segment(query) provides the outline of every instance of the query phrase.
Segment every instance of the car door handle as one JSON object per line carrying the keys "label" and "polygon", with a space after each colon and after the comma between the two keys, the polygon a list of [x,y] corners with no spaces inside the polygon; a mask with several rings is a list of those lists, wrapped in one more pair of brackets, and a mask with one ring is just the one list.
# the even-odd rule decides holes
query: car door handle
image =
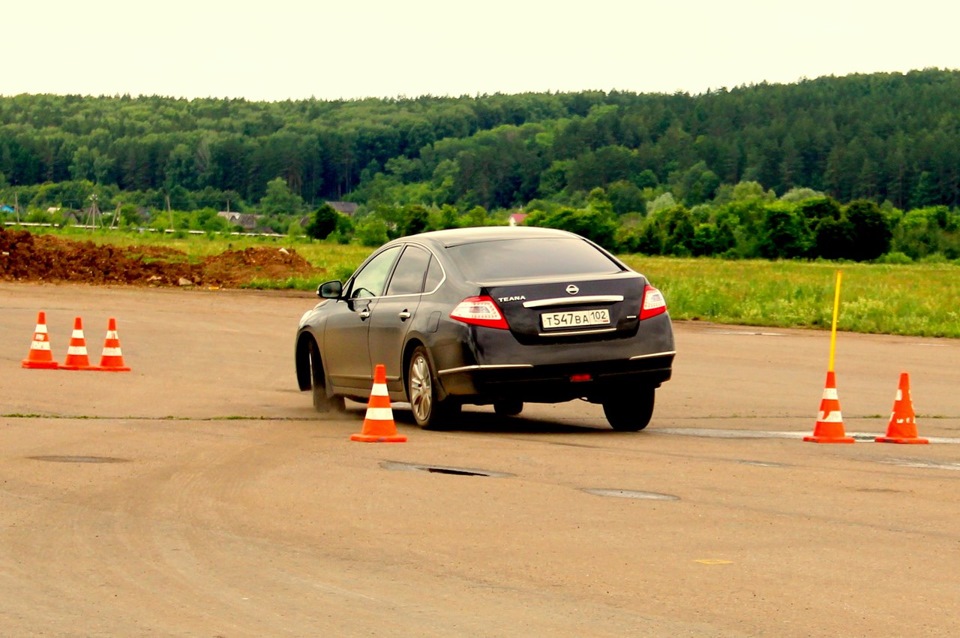
{"label": "car door handle", "polygon": [[402,310],[398,315],[401,320],[401,321],[405,321],[408,319],[412,316],[410,312],[406,310]]}
{"label": "car door handle", "polygon": [[371,312],[369,308],[363,308],[358,314],[361,320],[366,320],[371,314]]}

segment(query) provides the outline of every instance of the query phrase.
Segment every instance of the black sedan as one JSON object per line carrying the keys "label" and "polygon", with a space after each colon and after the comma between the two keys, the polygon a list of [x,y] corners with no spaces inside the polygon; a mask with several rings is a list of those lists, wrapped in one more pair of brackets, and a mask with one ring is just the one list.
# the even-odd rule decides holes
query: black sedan
{"label": "black sedan", "polygon": [[637,431],[647,426],[652,416],[656,389],[670,378],[675,351],[672,327],[663,296],[647,279],[595,244],[575,234],[548,228],[480,227],[429,232],[392,240],[371,254],[345,283],[330,280],[317,289],[322,301],[301,317],[294,347],[299,389],[312,390],[316,410],[342,409],[344,397],[366,403],[372,387],[374,365],[385,365],[389,397],[394,402],[409,402],[416,422],[424,428],[448,425],[464,404],[492,405],[498,415],[519,415],[525,402],[555,403],[578,399],[601,404],[609,424],[616,430]]}

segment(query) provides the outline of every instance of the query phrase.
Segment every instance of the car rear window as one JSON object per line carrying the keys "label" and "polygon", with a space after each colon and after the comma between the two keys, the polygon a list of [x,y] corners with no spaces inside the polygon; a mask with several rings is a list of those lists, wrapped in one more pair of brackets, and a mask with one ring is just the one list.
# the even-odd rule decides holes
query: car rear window
{"label": "car rear window", "polygon": [[549,276],[613,274],[622,271],[621,266],[586,241],[573,237],[569,238],[524,238],[475,242],[448,247],[448,251],[454,261],[468,279],[474,281],[484,281]]}

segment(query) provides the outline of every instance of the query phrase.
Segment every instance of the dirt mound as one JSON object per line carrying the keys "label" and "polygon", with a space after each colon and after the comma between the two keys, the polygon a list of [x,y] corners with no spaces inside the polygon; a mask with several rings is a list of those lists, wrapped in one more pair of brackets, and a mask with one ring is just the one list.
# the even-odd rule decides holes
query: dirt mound
{"label": "dirt mound", "polygon": [[246,283],[256,279],[283,280],[295,276],[308,276],[318,274],[319,270],[315,268],[294,250],[256,247],[239,251],[228,251],[204,260],[202,267],[205,283],[214,282],[222,286],[231,287]]}
{"label": "dirt mound", "polygon": [[206,259],[200,264],[190,264],[185,253],[168,247],[148,246],[121,247],[95,244],[91,241],[72,241],[49,235],[37,236],[25,231],[0,229],[0,279],[22,281],[75,282],[94,284],[151,285],[197,285],[223,287],[239,287],[258,279],[282,280],[294,276],[310,276],[320,272],[293,250],[261,247],[226,252]]}

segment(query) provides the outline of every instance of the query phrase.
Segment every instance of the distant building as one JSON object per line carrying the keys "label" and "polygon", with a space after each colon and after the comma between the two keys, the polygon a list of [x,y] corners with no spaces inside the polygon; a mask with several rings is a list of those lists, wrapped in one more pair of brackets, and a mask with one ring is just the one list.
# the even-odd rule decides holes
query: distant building
{"label": "distant building", "polygon": [[[348,217],[353,217],[358,209],[358,204],[350,202],[330,201],[323,202],[339,213]],[[313,212],[300,218],[300,226],[307,227],[315,217]]]}
{"label": "distant building", "polygon": [[326,201],[325,203],[331,206],[336,211],[349,217],[353,217],[358,208],[358,204],[352,202],[332,201]]}
{"label": "distant building", "polygon": [[241,226],[244,230],[251,231],[257,227],[258,218],[259,216],[255,214],[234,212],[230,211],[223,211],[218,212],[218,216],[226,219],[229,224]]}
{"label": "distant building", "polygon": [[510,215],[509,220],[509,226],[519,226],[523,225],[526,218],[529,215],[525,213],[515,213]]}

